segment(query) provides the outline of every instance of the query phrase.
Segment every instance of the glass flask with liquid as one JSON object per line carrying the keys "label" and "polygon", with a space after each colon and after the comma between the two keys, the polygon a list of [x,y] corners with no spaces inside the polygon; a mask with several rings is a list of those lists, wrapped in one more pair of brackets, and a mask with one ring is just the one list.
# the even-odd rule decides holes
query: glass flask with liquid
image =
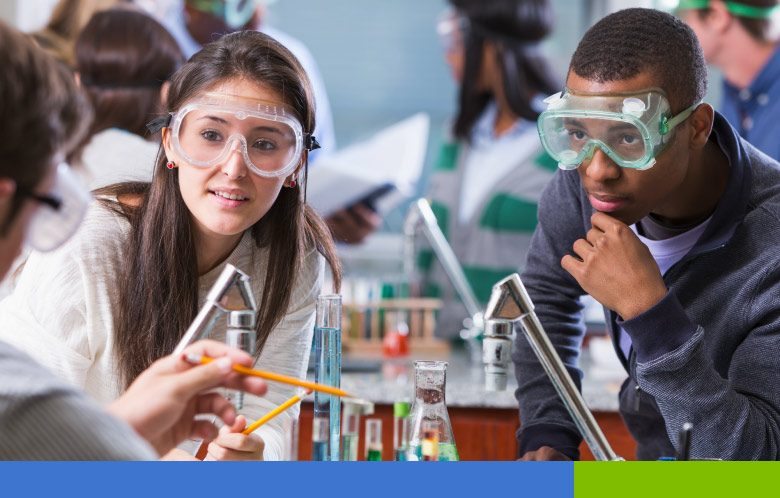
{"label": "glass flask with liquid", "polygon": [[459,461],[458,454],[445,401],[446,376],[447,362],[441,361],[415,361],[415,396],[410,410],[409,425],[408,461],[423,461],[423,443],[431,440],[431,431],[435,430],[438,435],[438,461]]}
{"label": "glass flask with liquid", "polygon": [[[341,333],[342,299],[340,294],[318,296],[316,304],[316,318],[314,332],[314,343],[315,367],[314,372],[315,382],[333,387],[340,387],[341,373]],[[316,391],[314,402],[314,421],[326,425],[327,429],[321,429],[327,434],[328,450],[324,451],[320,448],[314,452],[314,460],[338,461],[340,450],[340,429],[341,397]],[[313,450],[318,445],[313,441]],[[320,440],[320,447],[324,442]]]}

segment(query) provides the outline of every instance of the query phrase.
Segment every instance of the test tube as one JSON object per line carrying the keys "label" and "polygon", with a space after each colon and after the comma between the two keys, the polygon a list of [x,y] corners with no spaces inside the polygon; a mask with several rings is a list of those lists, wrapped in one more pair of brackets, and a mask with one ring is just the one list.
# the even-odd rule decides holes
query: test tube
{"label": "test tube", "polygon": [[312,435],[312,461],[324,461],[328,460],[329,452],[329,417],[316,416],[313,418]]}
{"label": "test tube", "polygon": [[284,421],[284,435],[283,460],[286,461],[298,461],[298,455],[299,429],[298,419],[288,418]]}
{"label": "test tube", "polygon": [[343,400],[343,409],[341,441],[342,442],[341,455],[342,461],[357,461],[358,453],[358,443],[360,418],[374,413],[374,403],[359,399],[349,398]]}
{"label": "test tube", "polygon": [[422,421],[422,440],[421,445],[422,461],[438,461],[438,441],[439,443],[438,427],[436,423],[432,421]]}
{"label": "test tube", "polygon": [[342,442],[341,457],[341,461],[357,461],[358,451],[359,426],[360,414],[351,403],[344,403],[343,423],[341,437]]}
{"label": "test tube", "polygon": [[381,419],[367,419],[366,424],[365,461],[381,461],[383,448],[382,443],[382,423]]}
{"label": "test tube", "polygon": [[[254,357],[255,351],[256,321],[255,312],[251,310],[236,310],[228,313],[227,318],[226,342],[228,346],[245,351]],[[239,390],[227,390],[227,397],[234,405],[237,410],[243,409],[244,393]]]}
{"label": "test tube", "polygon": [[393,441],[394,449],[394,461],[406,461],[408,448],[408,427],[410,408],[409,403],[405,402],[396,402],[394,405],[394,437]]}
{"label": "test tube", "polygon": [[[316,318],[314,331],[315,377],[315,382],[333,387],[340,387],[341,373],[341,328],[342,300],[339,294],[318,296],[316,306]],[[315,419],[320,417],[327,421],[327,426],[329,450],[322,460],[339,461],[339,453],[341,398],[336,396],[319,392],[315,392],[314,409]]]}

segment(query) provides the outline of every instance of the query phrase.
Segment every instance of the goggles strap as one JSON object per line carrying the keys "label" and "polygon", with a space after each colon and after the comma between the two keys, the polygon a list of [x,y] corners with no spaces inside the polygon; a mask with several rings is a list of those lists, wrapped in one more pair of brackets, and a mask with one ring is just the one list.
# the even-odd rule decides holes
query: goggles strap
{"label": "goggles strap", "polygon": [[310,151],[314,150],[322,148],[315,137],[311,134],[304,134],[304,147]]}
{"label": "goggles strap", "polygon": [[160,117],[153,120],[146,125],[151,134],[155,134],[163,128],[169,127],[172,117],[171,113],[166,116]]}
{"label": "goggles strap", "polygon": [[692,113],[698,106],[697,104],[681,112],[675,116],[667,120],[663,118],[659,125],[659,131],[661,135],[665,135],[679,124],[689,117]]}

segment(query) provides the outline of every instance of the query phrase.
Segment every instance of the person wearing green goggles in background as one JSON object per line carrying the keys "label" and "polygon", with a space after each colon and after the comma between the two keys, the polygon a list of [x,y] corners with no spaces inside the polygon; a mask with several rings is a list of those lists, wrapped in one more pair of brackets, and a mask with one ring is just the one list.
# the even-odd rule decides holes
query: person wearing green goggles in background
{"label": "person wearing green goggles in background", "polygon": [[780,2],[776,0],[746,0],[732,1],[710,0],[681,0],[674,12],[693,29],[700,41],[705,60],[720,70],[723,76],[722,99],[718,109],[738,131],[742,137],[776,160],[780,160],[780,142],[777,138],[776,123],[780,114],[780,27]]}
{"label": "person wearing green goggles in background", "polygon": [[259,0],[225,0],[217,2],[210,0],[188,0],[187,4],[200,11],[211,14],[217,18],[222,19],[227,26],[235,30],[243,28],[253,19]]}
{"label": "person wearing green goggles in background", "polygon": [[[707,103],[700,103],[707,91],[706,65],[695,34],[683,21],[667,13],[650,9],[625,9],[601,19],[584,36],[572,57],[564,92],[549,99],[537,127],[544,148],[561,166],[541,195],[536,228],[521,278],[536,308],[536,314],[575,382],[582,381],[578,363],[584,332],[581,298],[586,292],[604,306],[607,324],[616,352],[628,375],[619,395],[620,413],[636,443],[636,458],[646,460],[675,455],[678,434],[686,421],[693,424],[691,456],[735,460],[780,459],[780,389],[776,384],[780,360],[780,165],[740,138],[732,126]],[[525,460],[577,459],[582,438],[527,341],[517,340],[513,351],[521,425],[517,434],[520,457]],[[630,450],[617,453],[631,459]]]}

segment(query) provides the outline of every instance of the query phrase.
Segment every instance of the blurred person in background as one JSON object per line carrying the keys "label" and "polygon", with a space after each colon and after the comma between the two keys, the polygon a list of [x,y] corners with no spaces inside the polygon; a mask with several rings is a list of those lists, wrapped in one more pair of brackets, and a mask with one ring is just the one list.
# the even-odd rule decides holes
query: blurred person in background
{"label": "blurred person in background", "polygon": [[[311,154],[310,160],[315,166],[318,154],[328,154],[336,150],[336,141],[330,104],[322,77],[314,57],[302,42],[266,23],[266,9],[262,0],[164,0],[151,7],[161,21],[178,42],[186,58],[190,57],[206,44],[214,41],[225,34],[241,30],[257,30],[269,35],[290,50],[302,64],[312,83],[316,105],[317,128],[314,133],[318,138],[322,149]],[[326,221],[336,239],[351,244],[359,243],[381,226],[382,217],[367,206],[358,203],[341,210],[328,217]],[[167,8],[158,4],[167,1]]]}
{"label": "blurred person in background", "polygon": [[74,46],[75,42],[81,31],[95,12],[108,9],[120,3],[120,0],[60,0],[54,8],[49,21],[45,28],[30,34],[37,44],[56,58],[71,68],[75,67]]}
{"label": "blurred person in background", "polygon": [[777,48],[780,41],[780,6],[778,0],[743,0],[726,2],[719,0],[684,0],[679,2],[677,13],[696,33],[707,62],[719,68],[723,74],[723,98],[719,110],[738,131],[740,135],[763,152],[778,160],[780,156],[780,142],[777,138],[777,121],[780,116],[780,52]]}
{"label": "blurred person in background", "polygon": [[[554,16],[551,6],[547,0],[451,0],[452,8],[444,13],[437,26],[453,77],[460,85],[458,110],[452,128],[452,137],[441,147],[427,194],[439,224],[462,266],[477,299],[483,304],[487,302],[492,284],[523,267],[528,246],[537,223],[537,204],[542,190],[556,169],[556,165],[543,151],[538,138],[535,121],[543,107],[543,99],[561,88],[539,48],[539,43],[552,32]],[[457,334],[468,314],[441,266],[429,251],[422,251],[419,261],[425,294],[442,296],[445,304],[437,323],[437,336],[451,337]]]}
{"label": "blurred person in background", "polygon": [[165,94],[169,85],[168,80],[184,62],[184,58],[175,40],[160,23],[139,10],[127,8],[115,8],[96,13],[82,31],[75,44],[76,75],[92,106],[94,116],[80,160],[75,166],[81,181],[90,189],[128,180],[151,181],[156,156],[160,147],[159,139],[149,133],[145,125],[165,112]]}

